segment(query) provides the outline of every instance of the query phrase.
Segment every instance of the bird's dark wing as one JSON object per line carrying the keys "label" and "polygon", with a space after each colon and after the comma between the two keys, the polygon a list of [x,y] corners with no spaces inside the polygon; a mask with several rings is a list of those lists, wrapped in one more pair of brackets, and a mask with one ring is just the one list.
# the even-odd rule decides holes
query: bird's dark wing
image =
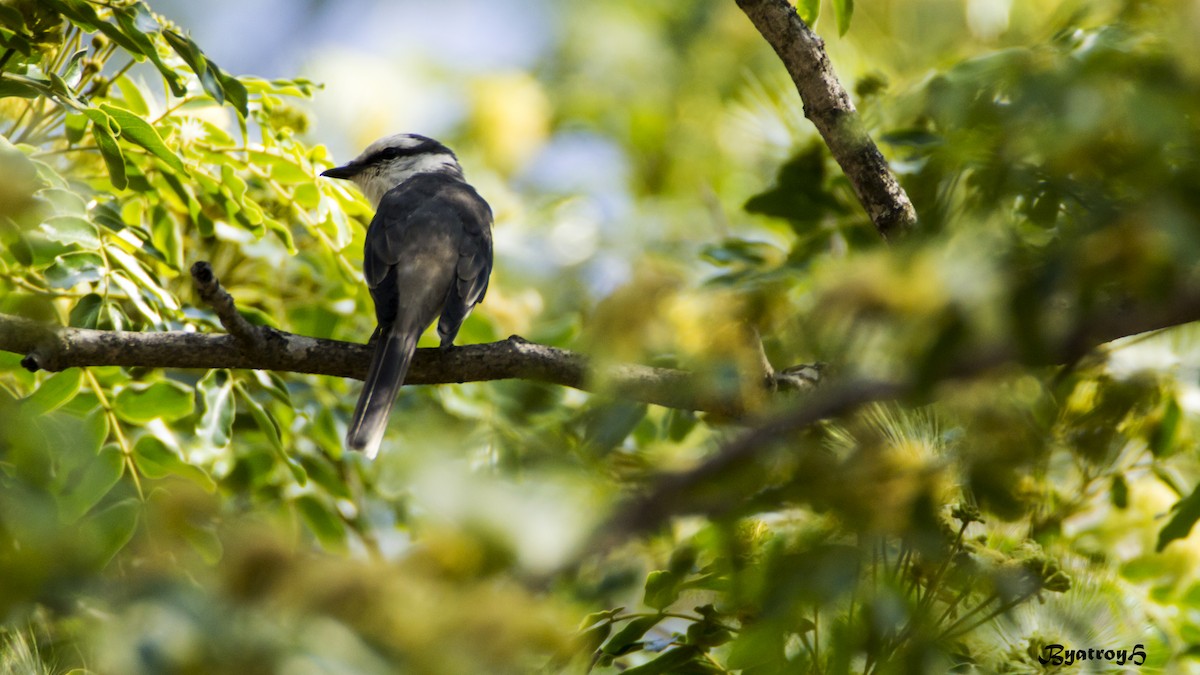
{"label": "bird's dark wing", "polygon": [[442,346],[451,345],[469,311],[481,301],[486,293],[493,264],[493,252],[491,231],[493,218],[489,205],[469,186],[464,184],[461,188],[445,195],[446,199],[454,203],[463,227],[457,246],[458,258],[455,274],[455,282],[448,290],[438,326],[438,331]]}
{"label": "bird's dark wing", "polygon": [[[364,252],[364,277],[375,301],[377,317],[381,325],[395,320],[397,308],[404,306],[412,313],[421,314],[426,326],[442,313],[444,303],[457,291],[451,286],[463,286],[461,281],[450,282],[460,277],[475,279],[481,274],[484,288],[491,265],[491,215],[489,207],[470,186],[460,180],[432,174],[413,178],[385,194],[367,231]],[[467,283],[459,294],[477,301],[482,295]]]}

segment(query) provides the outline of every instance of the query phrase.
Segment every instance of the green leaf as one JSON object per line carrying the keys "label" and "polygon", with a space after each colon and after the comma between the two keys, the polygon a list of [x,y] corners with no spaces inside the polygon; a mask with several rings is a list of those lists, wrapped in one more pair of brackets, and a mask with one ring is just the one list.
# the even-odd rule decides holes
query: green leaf
{"label": "green leaf", "polygon": [[665,433],[668,439],[674,442],[680,442],[698,425],[698,418],[695,412],[681,410],[671,409],[666,412],[664,420]]}
{"label": "green leaf", "polygon": [[666,570],[651,571],[647,578],[645,584],[644,603],[648,606],[661,611],[673,603],[677,599],[679,591],[679,580],[677,576]]}
{"label": "green leaf", "polygon": [[236,78],[225,73],[210,62],[210,66],[217,70],[217,74],[229,102],[240,114],[242,118],[248,117],[248,93],[245,86]]}
{"label": "green leaf", "polygon": [[686,634],[687,644],[694,645],[706,650],[729,642],[733,637],[730,631],[721,624],[719,614],[712,605],[706,605],[695,610],[703,616],[703,620],[694,622],[688,627]]}
{"label": "green leaf", "polygon": [[78,246],[85,249],[95,251],[99,250],[101,244],[98,231],[94,224],[85,219],[74,216],[55,216],[44,221],[40,227],[46,238],[59,243]]}
{"label": "green leaf", "polygon": [[96,117],[88,113],[94,112],[90,110],[85,112],[93,121],[92,134],[110,175],[110,179],[114,188],[118,190],[124,190],[128,184],[124,159],[121,149],[109,127],[107,115],[98,110],[93,111],[105,116],[98,121]]}
{"label": "green leaf", "polygon": [[16,9],[7,5],[0,5],[0,26],[15,32],[24,32],[26,25],[23,15]]}
{"label": "green leaf", "polygon": [[906,128],[890,131],[880,136],[882,140],[892,145],[901,147],[924,148],[941,145],[945,142],[945,138],[922,128]]}
{"label": "green leaf", "polygon": [[93,8],[86,2],[82,0],[41,0],[42,3],[62,15],[85,31],[91,33],[96,32],[103,22],[98,16]]}
{"label": "green leaf", "polygon": [[216,447],[226,447],[230,441],[236,410],[236,406],[233,395],[233,378],[228,370],[212,370],[197,385],[197,391],[200,395],[201,415],[196,426],[196,434]]}
{"label": "green leaf", "polygon": [[342,521],[332,509],[312,495],[302,495],[294,502],[302,519],[323,545],[328,548],[339,550],[344,547],[346,536],[345,527]]}
{"label": "green leaf", "polygon": [[140,473],[151,478],[162,478],[172,474],[184,461],[160,439],[147,433],[137,441],[133,449],[134,461]]}
{"label": "green leaf", "polygon": [[126,74],[115,81],[126,107],[135,114],[144,118],[150,114],[149,106],[146,100],[146,96],[136,82]]}
{"label": "green leaf", "polygon": [[758,667],[766,668],[763,672],[783,672],[778,668],[786,662],[785,647],[787,633],[779,626],[768,624],[758,624],[742,630],[730,647],[726,666],[734,670],[742,670]]}
{"label": "green leaf", "polygon": [[615,608],[591,613],[585,616],[579,624],[579,630],[583,630],[600,622],[609,623],[624,609],[623,605]]}
{"label": "green leaf", "polygon": [[134,460],[139,472],[150,478],[163,478],[169,476],[181,476],[200,484],[205,490],[212,492],[216,486],[212,479],[203,469],[187,462],[161,439],[151,434],[144,434],[136,443],[133,449]]}
{"label": "green leaf", "polygon": [[264,434],[273,449],[283,455],[284,451],[280,429],[278,424],[262,405],[255,401],[242,384],[238,383],[235,388],[241,396],[246,408],[250,413],[256,424]]}
{"label": "green leaf", "polygon": [[112,8],[117,21],[116,25],[106,22],[98,25],[102,32],[126,49],[139,60],[143,57],[148,58],[158,70],[176,97],[183,97],[187,92],[182,78],[161,59],[157,46],[152,38],[160,33],[161,27],[142,1],[131,5]]}
{"label": "green leaf", "polygon": [[66,216],[73,216],[84,218],[88,215],[87,203],[78,193],[57,187],[49,187],[36,191],[35,196],[51,205],[55,215]]}
{"label": "green leaf", "polygon": [[1113,505],[1119,509],[1126,509],[1128,506],[1128,484],[1123,474],[1115,474],[1111,480],[1111,500]]}
{"label": "green leaf", "polygon": [[814,26],[818,18],[821,4],[820,0],[799,0],[796,4],[796,9],[801,19],[810,26]]}
{"label": "green leaf", "polygon": [[1160,552],[1171,542],[1188,536],[1197,520],[1200,520],[1200,484],[1192,493],[1177,503],[1173,508],[1175,512],[1171,519],[1162,529],[1159,534],[1156,546],[1156,552]]}
{"label": "green leaf", "polygon": [[213,565],[220,561],[224,548],[220,538],[212,526],[201,527],[183,526],[178,533],[199,553],[206,563]]}
{"label": "green leaf", "polygon": [[114,399],[114,412],[123,420],[136,424],[144,424],[152,420],[160,418],[169,421],[177,420],[192,413],[194,408],[194,396],[191,390],[182,385],[170,380],[161,380],[147,387],[134,385],[121,390]]}
{"label": "green leaf", "polygon": [[36,80],[26,77],[9,74],[0,80],[0,98],[18,97],[23,98],[33,98],[50,97],[52,91],[49,82]]}
{"label": "green leaf", "polygon": [[42,382],[38,389],[24,399],[22,405],[24,409],[35,415],[47,413],[60,407],[74,398],[81,388],[83,377],[83,370],[79,368],[72,368],[57,373]]}
{"label": "green leaf", "polygon": [[76,327],[94,329],[98,326],[100,313],[103,305],[103,298],[95,293],[89,293],[78,300],[75,306],[69,314],[69,326]]}
{"label": "green leaf", "polygon": [[115,445],[105,445],[93,460],[82,468],[69,484],[68,489],[59,497],[60,515],[65,522],[75,522],[107,495],[120,478],[124,469],[124,458],[119,447]]}
{"label": "green leaf", "polygon": [[[117,263],[128,272],[131,278],[137,281],[136,286],[152,294],[166,309],[174,311],[180,308],[179,302],[172,293],[161,286],[136,257],[127,253],[118,246],[106,246],[107,254],[111,260]],[[153,246],[144,246],[143,250],[148,250]],[[120,276],[114,273],[114,277]]]}
{"label": "green leaf", "polygon": [[53,265],[45,270],[44,275],[51,288],[70,289],[81,283],[99,281],[103,276],[104,262],[102,258],[94,253],[84,252],[63,255],[58,257]]}
{"label": "green leaf", "polygon": [[73,90],[78,84],[82,74],[81,62],[83,57],[87,54],[88,49],[82,49],[77,51],[72,55],[63,71],[61,77],[68,90]]}
{"label": "green leaf", "polygon": [[575,640],[575,644],[581,653],[591,653],[598,649],[611,632],[612,628],[612,622],[603,622],[591,627],[579,633]]}
{"label": "green leaf", "polygon": [[265,408],[255,400],[241,383],[236,383],[235,388],[242,399],[245,409],[249,411],[256,424],[266,437],[272,448],[287,467],[297,482],[302,485],[307,484],[307,474],[303,466],[293,458],[288,455],[284,448],[280,429],[277,421]]}
{"label": "green leaf", "polygon": [[1182,410],[1176,399],[1172,397],[1167,403],[1161,419],[1151,430],[1147,440],[1149,448],[1155,457],[1161,457],[1169,454],[1174,446],[1183,417]]}
{"label": "green leaf", "polygon": [[163,161],[178,173],[188,173],[181,159],[167,147],[156,129],[138,115],[128,110],[109,104],[101,104],[100,108],[119,125],[121,137],[142,147]]}
{"label": "green leaf", "polygon": [[141,505],[136,498],[131,498],[113,505],[79,523],[78,528],[80,540],[86,545],[96,567],[103,568],[132,538],[136,530]]}
{"label": "green leaf", "polygon": [[637,617],[629,621],[610,639],[605,643],[601,649],[604,653],[617,656],[636,651],[641,648],[637,643],[646,633],[664,618],[660,615]]}
{"label": "green leaf", "polygon": [[839,36],[844,35],[848,30],[854,8],[854,0],[832,0],[837,23]]}
{"label": "green leaf", "polygon": [[218,102],[223,104],[225,100],[225,91],[218,75],[213,68],[209,68],[209,62],[197,44],[189,38],[167,28],[162,33],[167,42],[193,71],[199,79],[204,90]]}
{"label": "green leaf", "polygon": [[647,663],[624,671],[622,675],[656,675],[664,673],[673,673],[680,672],[682,667],[693,661],[701,652],[693,646],[681,646],[665,652],[660,656]]}

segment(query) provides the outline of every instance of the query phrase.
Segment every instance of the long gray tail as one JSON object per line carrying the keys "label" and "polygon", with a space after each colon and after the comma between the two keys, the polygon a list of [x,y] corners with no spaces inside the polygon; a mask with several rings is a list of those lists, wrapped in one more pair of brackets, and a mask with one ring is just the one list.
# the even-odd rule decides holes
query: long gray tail
{"label": "long gray tail", "polygon": [[350,449],[364,452],[368,458],[374,458],[378,452],[392,406],[409,368],[419,335],[406,332],[396,323],[381,332],[346,438],[347,445]]}

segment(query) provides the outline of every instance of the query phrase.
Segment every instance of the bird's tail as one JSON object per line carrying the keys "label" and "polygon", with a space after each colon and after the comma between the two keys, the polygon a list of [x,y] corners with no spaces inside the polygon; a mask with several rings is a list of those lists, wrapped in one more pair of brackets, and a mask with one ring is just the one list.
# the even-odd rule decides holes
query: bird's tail
{"label": "bird's tail", "polygon": [[364,452],[368,458],[374,458],[378,452],[392,406],[407,373],[420,333],[406,330],[394,324],[381,332],[371,363],[346,436],[346,443],[350,449]]}

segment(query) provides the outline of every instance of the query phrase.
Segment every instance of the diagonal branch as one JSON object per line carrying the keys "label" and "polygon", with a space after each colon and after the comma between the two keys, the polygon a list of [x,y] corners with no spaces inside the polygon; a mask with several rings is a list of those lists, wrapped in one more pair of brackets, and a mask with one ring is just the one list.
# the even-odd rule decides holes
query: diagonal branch
{"label": "diagonal branch", "polygon": [[804,105],[805,116],[811,120],[850,182],[858,198],[881,236],[890,240],[916,225],[917,217],[914,208],[878,148],[869,136],[847,92],[839,81],[824,49],[824,42],[801,20],[796,11],[786,0],[736,0],[739,6],[779,56],[796,86]]}
{"label": "diagonal branch", "polygon": [[986,345],[951,360],[936,374],[936,383],[918,378],[897,381],[859,380],[827,384],[795,406],[763,420],[718,448],[713,455],[690,470],[662,474],[645,490],[624,500],[595,532],[584,554],[604,550],[631,536],[656,529],[675,515],[700,513],[713,516],[736,508],[726,493],[714,502],[717,491],[706,489],[727,477],[731,472],[757,462],[798,432],[821,421],[846,415],[869,403],[892,400],[930,391],[934,384],[978,377],[1003,365],[1020,362],[1033,367],[1075,362],[1099,346],[1124,337],[1200,321],[1200,288],[1186,289],[1159,305],[1135,308],[1118,304],[1100,310],[1073,328],[1050,338],[1034,356],[1008,342]]}

